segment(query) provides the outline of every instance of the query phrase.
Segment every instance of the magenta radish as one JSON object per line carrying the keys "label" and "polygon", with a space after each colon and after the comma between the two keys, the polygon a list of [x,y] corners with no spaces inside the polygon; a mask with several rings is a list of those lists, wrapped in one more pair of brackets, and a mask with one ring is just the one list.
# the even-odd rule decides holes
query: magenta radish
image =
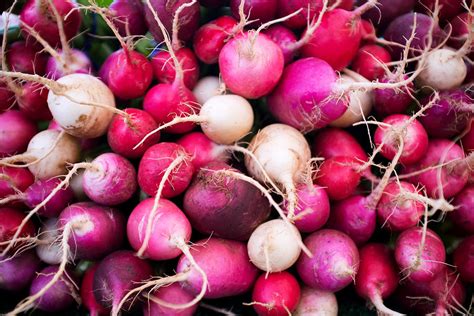
{"label": "magenta radish", "polygon": [[[152,274],[152,268],[148,262],[137,257],[130,251],[122,250],[112,253],[103,259],[99,264],[95,273],[93,283],[93,292],[96,299],[103,307],[112,309],[112,312],[115,316],[119,311],[117,308],[120,302],[127,293],[140,284],[137,283],[149,279]],[[134,303],[130,299],[124,308],[127,309]]]}
{"label": "magenta radish", "polygon": [[301,290],[301,297],[299,302],[293,314],[293,315],[298,316],[337,316],[338,312],[338,305],[336,297],[332,292],[323,291],[315,289],[308,287],[303,287]]}
{"label": "magenta radish", "polygon": [[355,138],[351,134],[344,130],[339,128],[327,128],[318,132],[318,133],[313,142],[312,147],[313,156],[328,159],[337,156],[346,156],[353,157],[361,161],[365,161],[368,159],[367,155],[362,147]]}
{"label": "magenta radish", "polygon": [[66,75],[74,73],[84,73],[89,74],[92,68],[91,61],[87,55],[83,52],[79,50],[69,48],[67,51],[63,50],[57,52],[57,57],[52,56],[48,59],[45,72],[47,76],[52,79],[56,80]]}
{"label": "magenta radish", "polygon": [[[183,73],[183,84],[189,89],[193,89],[195,86],[199,78],[199,64],[194,53],[191,49],[184,47],[175,50],[176,57],[181,65]],[[151,62],[155,79],[162,83],[172,84],[174,82],[176,75],[176,70],[173,65],[173,61],[168,51],[161,51],[152,57]]]}
{"label": "magenta radish", "polygon": [[36,234],[36,228],[32,221],[27,220],[24,226],[19,229],[21,230],[17,232],[17,231],[21,224],[25,219],[25,214],[21,211],[17,209],[8,207],[0,207],[0,216],[2,220],[0,224],[0,242],[2,243],[1,250],[6,250],[3,246],[4,242],[10,241],[15,237],[15,233],[17,233],[19,237],[34,237]]}
{"label": "magenta radish", "polygon": [[94,295],[93,285],[95,273],[98,267],[98,264],[94,264],[86,270],[83,277],[80,288],[80,292],[82,303],[89,312],[91,316],[107,315],[109,311],[98,303]]}
{"label": "magenta radish", "polygon": [[48,92],[49,92],[47,88],[39,84],[31,82],[28,82],[21,86],[21,94],[17,94],[17,100],[19,109],[31,119],[37,121],[46,120],[50,120],[52,116],[48,108],[47,100]]}
{"label": "magenta radish", "polygon": [[109,9],[111,12],[111,14],[114,18],[114,23],[119,32],[121,36],[134,35],[141,35],[145,34],[147,30],[147,26],[144,17],[144,10],[143,5],[140,1],[134,0],[115,0],[109,5]]}
{"label": "magenta radish", "polygon": [[[190,251],[198,266],[201,267],[207,277],[209,284],[205,293],[204,298],[217,298],[233,296],[245,293],[251,288],[257,276],[258,271],[250,262],[245,244],[240,242],[217,238],[208,238],[210,239],[201,240],[194,244]],[[196,294],[201,291],[203,280],[202,276],[190,262],[186,256],[182,255],[177,265],[176,272],[181,273],[185,271],[189,271],[188,278],[180,283],[189,293]]]}
{"label": "magenta radish", "polygon": [[177,144],[164,142],[152,146],[146,151],[141,160],[138,169],[138,183],[141,189],[147,194],[152,196],[156,194],[159,185],[164,177],[164,173],[168,170],[170,175],[165,181],[161,194],[162,197],[168,198],[176,196],[182,193],[189,185],[192,179],[194,168],[191,162],[190,156],[183,147]]}
{"label": "magenta radish", "polygon": [[272,273],[268,275],[263,274],[258,277],[252,292],[252,306],[259,316],[284,316],[294,311],[299,301],[301,291],[298,282],[294,276],[288,272],[281,272],[277,273]]}
{"label": "magenta radish", "polygon": [[16,206],[18,203],[16,198],[17,194],[21,193],[28,189],[29,186],[33,184],[35,180],[32,174],[27,168],[5,167],[1,166],[0,169],[0,205],[5,206]]}
{"label": "magenta radish", "polygon": [[403,315],[389,309],[383,304],[383,300],[392,294],[398,286],[399,278],[397,268],[393,258],[392,252],[386,245],[373,243],[367,245],[360,249],[360,261],[359,270],[356,276],[355,283],[356,292],[362,297],[370,301],[376,308],[378,312],[393,315]]}
{"label": "magenta radish", "polygon": [[291,267],[297,261],[301,251],[299,244],[301,243],[301,236],[296,227],[289,225],[280,219],[275,219],[262,224],[255,229],[250,237],[247,246],[249,257],[252,263],[260,269],[269,273],[283,271]]}
{"label": "magenta radish", "polygon": [[330,210],[329,198],[324,188],[314,184],[309,184],[301,183],[296,186],[296,191],[298,203],[295,209],[295,216],[293,219],[295,225],[300,232],[309,233],[313,232],[324,226],[329,218]]}
{"label": "magenta radish", "polygon": [[7,258],[0,257],[0,289],[14,292],[22,290],[28,286],[35,276],[35,273],[40,269],[40,261],[33,249],[19,254],[12,258],[8,258],[8,260],[2,260]]}
{"label": "magenta radish", "polygon": [[[248,20],[256,20],[256,23],[250,25],[262,24],[274,19],[277,12],[278,4],[278,0],[249,0],[244,2],[243,11]],[[239,7],[241,3],[241,0],[230,0],[230,6],[232,14],[235,19],[240,19]]]}
{"label": "magenta radish", "polygon": [[0,81],[0,114],[5,111],[9,109],[14,105],[15,101],[15,92],[11,91],[7,84],[6,84],[2,81]]}
{"label": "magenta radish", "polygon": [[[396,1],[392,0],[378,0],[377,6],[369,10],[363,14],[363,18],[372,21],[370,22],[379,27],[384,28],[393,20],[398,17],[413,10],[416,0],[400,0]],[[363,3],[368,0],[359,0],[358,3]]]}
{"label": "magenta radish", "polygon": [[[306,26],[308,22],[308,18],[311,20],[320,12],[323,6],[323,1],[319,0],[297,0],[295,1],[278,1],[278,14],[280,17],[288,15],[295,12],[300,9],[303,9],[298,14],[283,22],[288,27],[292,29],[300,29]],[[342,7],[349,10],[353,5],[350,0],[344,0],[340,1],[338,7]],[[327,2],[330,6],[336,2],[331,0]]]}
{"label": "magenta radish", "polygon": [[247,182],[227,176],[218,175],[213,172],[216,170],[230,170],[239,172],[223,162],[212,162],[197,173],[194,180],[186,191],[183,200],[183,209],[190,221],[194,229],[205,234],[212,234],[219,237],[235,240],[247,240],[257,226],[267,219],[270,213],[270,206],[265,197],[261,194],[259,190]]}
{"label": "magenta radish", "polygon": [[[369,21],[364,19],[362,20],[361,21],[361,30],[360,28],[361,34],[361,39],[362,43],[371,44],[373,43],[375,38],[376,38],[376,31],[374,26],[371,21]],[[380,1],[377,2],[380,3]]]}
{"label": "magenta radish", "polygon": [[453,204],[455,206],[455,210],[449,214],[450,218],[455,224],[456,228],[467,234],[474,234],[474,212],[472,211],[474,208],[474,185],[467,185],[462,191],[458,193],[454,199]]}
{"label": "magenta radish", "polygon": [[417,200],[413,199],[405,193],[418,194],[416,187],[413,184],[403,181],[398,182],[390,182],[385,188],[381,198],[377,206],[377,213],[380,225],[394,231],[403,231],[417,225],[425,210],[424,204]]}
{"label": "magenta radish", "polygon": [[[127,227],[127,233],[128,239],[133,249],[137,250],[139,255],[155,260],[166,260],[178,257],[182,252],[182,246],[190,240],[192,228],[188,220],[182,211],[172,202],[165,199],[161,199],[156,202],[151,198],[140,202],[133,210],[128,220]],[[149,236],[147,241],[148,228],[150,228]],[[155,210],[155,203],[157,203],[157,207]],[[151,222],[151,227],[148,226]]]}
{"label": "magenta radish", "polygon": [[37,126],[22,113],[16,110],[10,110],[0,114],[0,157],[2,157],[25,151],[31,139],[38,131]]}
{"label": "magenta radish", "polygon": [[[404,113],[412,101],[413,99],[411,94],[414,89],[414,84],[411,82],[406,85],[406,86],[399,89],[374,89],[374,106],[375,110],[380,116],[384,117],[393,114],[400,114]],[[380,80],[381,83],[392,83],[397,80],[391,75],[385,75]],[[402,75],[404,80],[408,78],[406,75]]]}
{"label": "magenta radish", "polygon": [[220,81],[218,77],[210,76],[202,77],[196,84],[192,92],[195,96],[198,103],[202,105],[206,102],[212,97],[221,94],[221,85]]}
{"label": "magenta radish", "polygon": [[340,290],[350,284],[356,275],[359,267],[359,254],[355,244],[345,233],[330,229],[323,229],[311,234],[305,238],[304,242],[313,255],[312,259],[305,254],[301,255],[296,264],[298,274],[305,284],[311,287],[322,290],[334,292]]}
{"label": "magenta radish", "polygon": [[[255,31],[249,31],[238,35],[227,42],[222,49],[219,55],[219,68],[221,72],[222,79],[228,89],[234,93],[243,97],[251,99],[259,98],[271,92],[277,84],[283,72],[284,62],[283,53],[279,46],[266,36]],[[272,76],[267,75],[268,69],[272,70]]]}
{"label": "magenta radish", "polygon": [[46,72],[46,68],[48,57],[44,54],[38,51],[34,45],[26,42],[20,41],[16,41],[9,46],[6,55],[6,60],[8,65],[11,70],[29,74],[33,74],[44,75]]}
{"label": "magenta radish", "polygon": [[474,283],[474,273],[472,267],[474,264],[474,236],[470,236],[466,238],[458,245],[453,254],[453,262],[457,270],[460,274],[461,279],[465,282],[470,283]]}
{"label": "magenta radish", "polygon": [[174,304],[183,304],[191,301],[194,297],[183,289],[179,284],[171,284],[171,285],[162,287],[155,291],[150,295],[150,301],[143,305],[143,314],[146,316],[162,315],[163,316],[191,316],[195,315],[198,305],[194,305],[188,308],[181,309],[171,308],[160,305],[160,303],[153,300],[158,299],[162,301],[167,302]]}
{"label": "magenta radish", "polygon": [[196,171],[208,164],[215,161],[226,162],[230,159],[229,154],[226,150],[224,146],[217,144],[207,137],[204,133],[200,132],[193,132],[185,135],[176,141],[177,144],[182,146],[186,151],[192,158],[192,163]]}
{"label": "magenta radish", "polygon": [[266,35],[280,47],[283,53],[285,65],[293,61],[295,53],[294,46],[297,42],[297,37],[292,31],[285,27],[281,25],[274,25],[262,32]]}
{"label": "magenta radish", "polygon": [[[34,28],[36,32],[52,46],[54,47],[60,44],[60,38],[58,26],[55,20],[50,18],[51,11],[50,2],[43,0],[39,1],[33,0],[29,0],[23,7],[20,15],[20,19],[22,23]],[[63,21],[64,32],[67,39],[70,39],[77,34],[82,21],[81,14],[77,9],[77,5],[75,2],[68,0],[53,0],[52,2],[58,13],[62,17]]]}
{"label": "magenta radish", "polygon": [[361,162],[352,157],[340,156],[335,156],[324,161],[321,166],[316,176],[315,182],[319,185],[325,188],[330,199],[337,200],[341,200],[346,198],[353,194],[359,183],[361,178],[361,175],[359,170],[362,164]]}
{"label": "magenta radish", "polygon": [[128,108],[123,111],[130,116],[128,119],[118,115],[114,116],[107,131],[107,135],[108,143],[114,152],[127,158],[137,158],[142,156],[146,151],[150,147],[158,142],[160,138],[160,133],[156,133],[148,138],[143,144],[135,148],[136,145],[150,132],[158,128],[158,125],[150,114],[142,110],[133,108]]}
{"label": "magenta radish", "polygon": [[[61,181],[59,178],[52,178],[44,180],[39,180],[32,184],[24,193],[24,199],[27,206],[32,209],[42,202]],[[53,197],[43,206],[38,210],[37,214],[46,217],[57,217],[64,208],[73,201],[74,195],[72,189],[66,188],[55,193]]]}
{"label": "magenta radish", "polygon": [[128,160],[117,154],[113,153],[106,153],[99,156],[92,161],[90,167],[85,170],[82,181],[85,194],[94,202],[104,205],[118,205],[130,199],[135,192],[137,187],[136,172],[134,167]]}
{"label": "magenta radish", "polygon": [[391,55],[386,49],[378,45],[370,44],[363,46],[359,49],[357,54],[352,62],[352,68],[367,79],[371,81],[375,80],[381,77],[386,73],[382,65],[391,61]]}
{"label": "magenta radish", "polygon": [[395,258],[397,263],[403,274],[408,276],[409,279],[419,282],[428,282],[437,277],[438,273],[442,271],[446,256],[446,252],[443,242],[436,233],[429,229],[424,230],[423,228],[414,227],[402,232],[397,239],[395,246]]}

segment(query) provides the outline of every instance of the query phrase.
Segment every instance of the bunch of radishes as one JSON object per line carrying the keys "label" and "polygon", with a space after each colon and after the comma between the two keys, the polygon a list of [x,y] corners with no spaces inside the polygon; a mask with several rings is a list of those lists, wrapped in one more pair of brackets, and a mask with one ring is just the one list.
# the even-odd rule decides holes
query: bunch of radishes
{"label": "bunch of radishes", "polygon": [[[474,252],[474,99],[474,2],[465,0],[173,0],[28,0],[14,2],[1,18],[2,35],[0,81],[0,274],[1,312],[11,316],[37,309],[47,312],[69,311],[80,305],[92,315],[131,313],[150,315],[187,315],[217,313],[234,316],[232,309],[245,315],[327,315],[348,314],[346,299],[356,294],[378,313],[392,315],[410,313],[473,314]],[[107,51],[105,60],[97,57],[97,46]],[[16,23],[22,32],[7,36]]]}

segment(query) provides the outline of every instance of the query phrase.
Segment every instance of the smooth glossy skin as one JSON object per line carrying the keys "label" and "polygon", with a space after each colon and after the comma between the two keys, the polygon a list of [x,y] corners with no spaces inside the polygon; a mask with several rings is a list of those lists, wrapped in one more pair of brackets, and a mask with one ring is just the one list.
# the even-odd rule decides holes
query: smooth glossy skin
{"label": "smooth glossy skin", "polygon": [[13,292],[19,291],[25,288],[29,285],[39,269],[41,264],[40,259],[36,255],[34,250],[31,250],[18,254],[8,260],[3,260],[7,258],[0,257],[0,289]]}
{"label": "smooth glossy skin", "polygon": [[291,46],[297,42],[297,38],[295,34],[289,29],[282,25],[277,24],[271,26],[267,29],[262,32],[276,43],[281,49],[283,53],[284,57],[285,65],[286,65],[293,61],[296,52],[294,50]]}
{"label": "smooth glossy skin", "polygon": [[457,194],[452,203],[455,207],[454,211],[449,213],[448,215],[455,224],[457,230],[458,228],[466,234],[474,234],[474,185],[466,185],[462,191]]}
{"label": "smooth glossy skin", "polygon": [[375,80],[381,77],[385,74],[385,69],[380,65],[391,61],[391,55],[386,49],[381,46],[373,44],[363,45],[365,46],[360,47],[357,53],[352,62],[352,68],[367,79],[371,81]]}
{"label": "smooth glossy skin", "polygon": [[10,156],[10,155],[23,153],[27,148],[30,141],[38,131],[35,123],[27,118],[26,115],[19,111],[15,110],[10,110],[0,114],[0,157]]}
{"label": "smooth glossy skin", "polygon": [[142,35],[146,33],[147,29],[146,22],[144,16],[144,10],[142,2],[138,0],[115,0],[110,4],[109,8],[115,18],[113,21],[119,32],[121,36],[127,36],[127,28],[130,35]]}
{"label": "smooth glossy skin", "polygon": [[[19,191],[20,192],[24,192],[28,187],[34,183],[35,179],[33,175],[29,170],[25,168],[5,167],[1,166],[0,169],[0,174],[3,176],[0,180],[0,199],[4,198],[11,195],[15,194]],[[16,204],[7,204],[4,206],[10,206]]]}
{"label": "smooth glossy skin", "polygon": [[455,250],[453,254],[453,262],[457,270],[460,274],[462,280],[467,283],[473,283],[474,281],[474,236],[469,236],[462,241]]}
{"label": "smooth glossy skin", "polygon": [[[189,89],[193,89],[199,78],[199,64],[195,54],[191,49],[184,47],[174,51],[174,52],[183,70],[183,84]],[[176,73],[174,62],[169,52],[162,50],[152,57],[151,62],[155,79],[159,82],[171,84],[175,81]]]}
{"label": "smooth glossy skin", "polygon": [[10,70],[30,74],[37,74],[41,76],[45,74],[48,57],[46,54],[40,52],[34,44],[35,43],[31,43],[22,41],[16,41],[7,48],[6,53],[6,58],[8,66]]}
{"label": "smooth glossy skin", "polygon": [[335,156],[324,161],[320,168],[315,180],[315,183],[325,188],[330,199],[335,200],[341,200],[346,198],[353,194],[360,181],[361,176],[357,169],[361,163],[353,157],[343,156]]}
{"label": "smooth glossy skin", "polygon": [[[25,192],[25,204],[32,209],[42,202],[59,184],[62,180],[59,178],[49,178],[51,179],[39,180],[37,181],[29,187]],[[38,210],[37,214],[46,217],[57,217],[66,206],[74,200],[74,193],[70,187],[67,187],[60,190],[42,207]]]}
{"label": "smooth glossy skin", "polygon": [[24,113],[27,117],[34,121],[52,120],[52,115],[48,107],[47,98],[49,90],[45,87],[39,84],[32,82],[27,82],[22,85],[21,90],[22,90],[21,95],[17,95],[17,100],[20,111]]}
{"label": "smooth glossy skin", "polygon": [[230,154],[221,146],[215,143],[207,137],[204,133],[200,132],[192,132],[185,135],[176,141],[177,144],[181,145],[192,158],[192,163],[197,171],[198,170],[208,164],[215,161],[224,162],[228,162]]}
{"label": "smooth glossy skin", "polygon": [[[377,113],[380,117],[384,117],[393,114],[403,114],[413,100],[408,91],[414,91],[414,84],[411,82],[404,87],[400,89],[375,89],[373,93],[374,93],[374,108]],[[396,82],[395,79],[392,79],[388,76],[384,76],[378,80],[382,83],[391,83]],[[403,80],[409,78],[405,75],[403,75]]]}
{"label": "smooth glossy skin", "polygon": [[348,156],[353,157],[362,161],[366,161],[368,157],[364,150],[353,135],[341,128],[330,127],[319,131],[312,144],[312,153],[314,157],[321,157],[327,159],[337,156]]}
{"label": "smooth glossy skin", "polygon": [[[13,208],[9,207],[0,207],[0,217],[2,220],[0,223],[0,242],[10,241],[16,231],[18,227],[26,216],[26,214],[18,209]],[[36,228],[30,219],[24,226],[21,231],[18,237],[24,237],[28,236],[33,237],[36,233]],[[0,249],[6,248],[3,245]]]}
{"label": "smooth glossy skin", "polygon": [[[185,290],[181,285],[175,283],[170,285],[162,287],[152,293],[152,297],[156,298],[168,303],[179,304],[185,304],[193,300],[194,296],[187,292]],[[188,308],[184,309],[175,309],[166,307],[154,302],[150,300],[149,304],[143,304],[143,314],[146,316],[194,316],[199,304],[196,304]]]}
{"label": "smooth glossy skin", "polygon": [[98,264],[94,264],[94,265],[87,269],[87,270],[84,274],[80,288],[80,293],[83,306],[88,310],[91,315],[106,315],[110,313],[108,309],[104,308],[103,306],[99,304],[94,295],[94,290],[93,285],[95,273],[98,267]]}

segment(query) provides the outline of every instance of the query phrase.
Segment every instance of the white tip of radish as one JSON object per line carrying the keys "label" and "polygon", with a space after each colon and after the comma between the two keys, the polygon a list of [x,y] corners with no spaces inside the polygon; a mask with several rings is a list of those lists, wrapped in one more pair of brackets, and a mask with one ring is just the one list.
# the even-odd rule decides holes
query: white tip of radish
{"label": "white tip of radish", "polygon": [[62,77],[56,82],[64,86],[62,94],[56,94],[50,89],[48,96],[48,105],[55,121],[68,133],[74,136],[85,138],[93,138],[101,136],[105,134],[114,114],[115,102],[114,96],[110,89],[101,81],[96,77],[86,74],[73,74]]}
{"label": "white tip of radish", "polygon": [[40,259],[44,262],[48,264],[55,265],[61,263],[62,255],[62,251],[60,242],[58,242],[59,231],[57,228],[57,218],[51,218],[46,221],[41,229],[39,238],[40,242],[36,249],[37,254]]}
{"label": "white tip of radish", "polygon": [[[361,121],[365,117],[371,112],[373,102],[372,95],[371,91],[356,90],[349,93],[349,105],[347,109],[343,115],[334,121],[329,124],[329,125],[343,128],[351,126],[355,123]],[[348,84],[354,82],[370,82],[364,78],[356,80],[346,75],[341,75],[340,82]]]}
{"label": "white tip of radish", "polygon": [[300,254],[301,250],[298,239],[301,241],[301,236],[296,227],[290,226],[280,219],[275,219],[262,224],[255,229],[250,238],[247,245],[249,257],[252,263],[261,270],[269,272],[278,272],[283,271],[291,267],[297,260]]}
{"label": "white tip of radish", "polygon": [[69,186],[72,189],[77,200],[82,201],[88,200],[88,198],[84,191],[83,186],[83,179],[84,171],[86,170],[79,170],[71,179]]}
{"label": "white tip of radish", "polygon": [[200,125],[204,133],[207,136],[213,141],[219,144],[227,145],[236,142],[250,132],[254,122],[254,116],[252,107],[246,99],[239,95],[218,95],[212,97],[203,104],[199,115],[206,121]]}
{"label": "white tip of radish", "polygon": [[203,104],[208,101],[212,97],[221,94],[221,89],[220,85],[221,85],[218,77],[211,76],[207,76],[200,79],[197,83],[193,90],[193,94],[194,94],[199,104]]}
{"label": "white tip of radish", "polygon": [[428,53],[423,69],[417,78],[417,81],[420,86],[427,86],[437,90],[449,90],[460,86],[466,77],[467,72],[467,68],[463,60],[462,56],[458,56],[457,52],[450,48],[442,48]]}
{"label": "white tip of radish", "polygon": [[301,292],[301,296],[300,301],[296,309],[293,313],[294,316],[338,316],[338,306],[337,302],[336,297],[333,292],[328,292],[315,289],[307,287],[304,287]]}

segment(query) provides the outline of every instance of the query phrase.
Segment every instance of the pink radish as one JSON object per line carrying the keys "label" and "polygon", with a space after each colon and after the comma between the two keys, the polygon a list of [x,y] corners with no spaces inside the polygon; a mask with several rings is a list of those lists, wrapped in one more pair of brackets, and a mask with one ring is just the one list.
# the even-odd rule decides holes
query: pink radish
{"label": "pink radish", "polygon": [[357,54],[352,62],[352,68],[357,72],[366,78],[371,81],[377,79],[381,77],[385,74],[384,69],[381,64],[387,63],[391,61],[391,57],[389,52],[381,46],[370,44],[361,47]]}
{"label": "pink radish", "polygon": [[108,6],[114,18],[114,22],[121,36],[134,35],[142,35],[146,33],[147,29],[146,22],[144,18],[144,10],[143,5],[140,1],[134,0],[115,0]]}
{"label": "pink radish", "polygon": [[15,292],[22,290],[29,285],[35,276],[35,273],[40,269],[40,261],[33,249],[18,255],[8,260],[2,260],[6,258],[0,257],[0,289]]}
{"label": "pink radish", "polygon": [[151,301],[144,305],[143,310],[143,314],[146,316],[162,315],[163,316],[192,316],[196,313],[198,306],[197,304],[187,308],[181,309],[170,308],[160,305],[160,303],[153,300],[156,299],[174,304],[182,304],[191,301],[193,298],[193,296],[187,292],[178,284],[171,284],[171,285],[162,287],[152,293],[150,297]]}
{"label": "pink radish", "polygon": [[94,291],[93,287],[94,277],[98,267],[98,264],[95,264],[90,267],[87,270],[84,274],[80,288],[80,292],[82,301],[82,303],[89,312],[91,316],[95,316],[104,315],[108,314],[109,311],[98,303],[94,295]]}
{"label": "pink radish", "polygon": [[474,206],[474,185],[466,185],[462,191],[457,194],[453,202],[454,207],[455,205],[455,210],[449,214],[450,218],[455,224],[456,228],[467,234],[474,234],[474,212],[472,211]]}
{"label": "pink radish", "polygon": [[474,264],[474,236],[469,236],[462,241],[457,247],[453,254],[453,262],[460,274],[461,279],[465,282],[470,283],[474,283],[474,273],[472,267]]}
{"label": "pink radish", "polygon": [[362,147],[354,137],[354,136],[342,129],[338,128],[327,128],[318,132],[317,136],[314,139],[312,146],[312,150],[313,156],[328,159],[337,156],[345,156],[354,157],[361,161],[365,161],[368,159],[367,155]]}
{"label": "pink radish", "polygon": [[[25,202],[29,208],[33,209],[37,205],[41,203],[61,181],[59,178],[51,178],[44,180],[38,180],[27,189],[24,194]],[[39,209],[37,214],[43,216],[50,218],[51,217],[57,217],[60,213],[68,204],[72,202],[74,196],[72,189],[66,188],[57,192],[44,206]]]}
{"label": "pink radish", "polygon": [[46,72],[46,68],[48,57],[44,54],[38,51],[38,49],[31,43],[20,41],[16,41],[9,46],[7,50],[6,57],[6,61],[8,65],[11,70],[20,72],[24,73],[33,74],[44,75]]}
{"label": "pink radish", "polygon": [[0,157],[23,152],[27,147],[28,143],[37,132],[38,131],[36,125],[31,121],[21,112],[14,110],[10,110],[0,114],[0,133],[1,137],[0,146]]}
{"label": "pink radish", "polygon": [[208,138],[204,133],[200,132],[193,132],[185,135],[176,141],[177,144],[182,146],[186,151],[192,158],[192,163],[195,169],[198,170],[208,164],[215,161],[227,162],[230,157],[224,146],[217,144]]}
{"label": "pink radish", "polygon": [[338,305],[336,297],[332,292],[323,291],[315,289],[308,287],[303,287],[301,291],[301,297],[296,309],[293,313],[293,315],[298,316],[337,316],[338,312]]}
{"label": "pink radish", "polygon": [[339,156],[335,156],[324,161],[317,174],[315,183],[325,188],[330,199],[337,200],[341,200],[346,198],[353,194],[360,181],[361,177],[359,169],[362,165],[362,163],[351,157]]}

